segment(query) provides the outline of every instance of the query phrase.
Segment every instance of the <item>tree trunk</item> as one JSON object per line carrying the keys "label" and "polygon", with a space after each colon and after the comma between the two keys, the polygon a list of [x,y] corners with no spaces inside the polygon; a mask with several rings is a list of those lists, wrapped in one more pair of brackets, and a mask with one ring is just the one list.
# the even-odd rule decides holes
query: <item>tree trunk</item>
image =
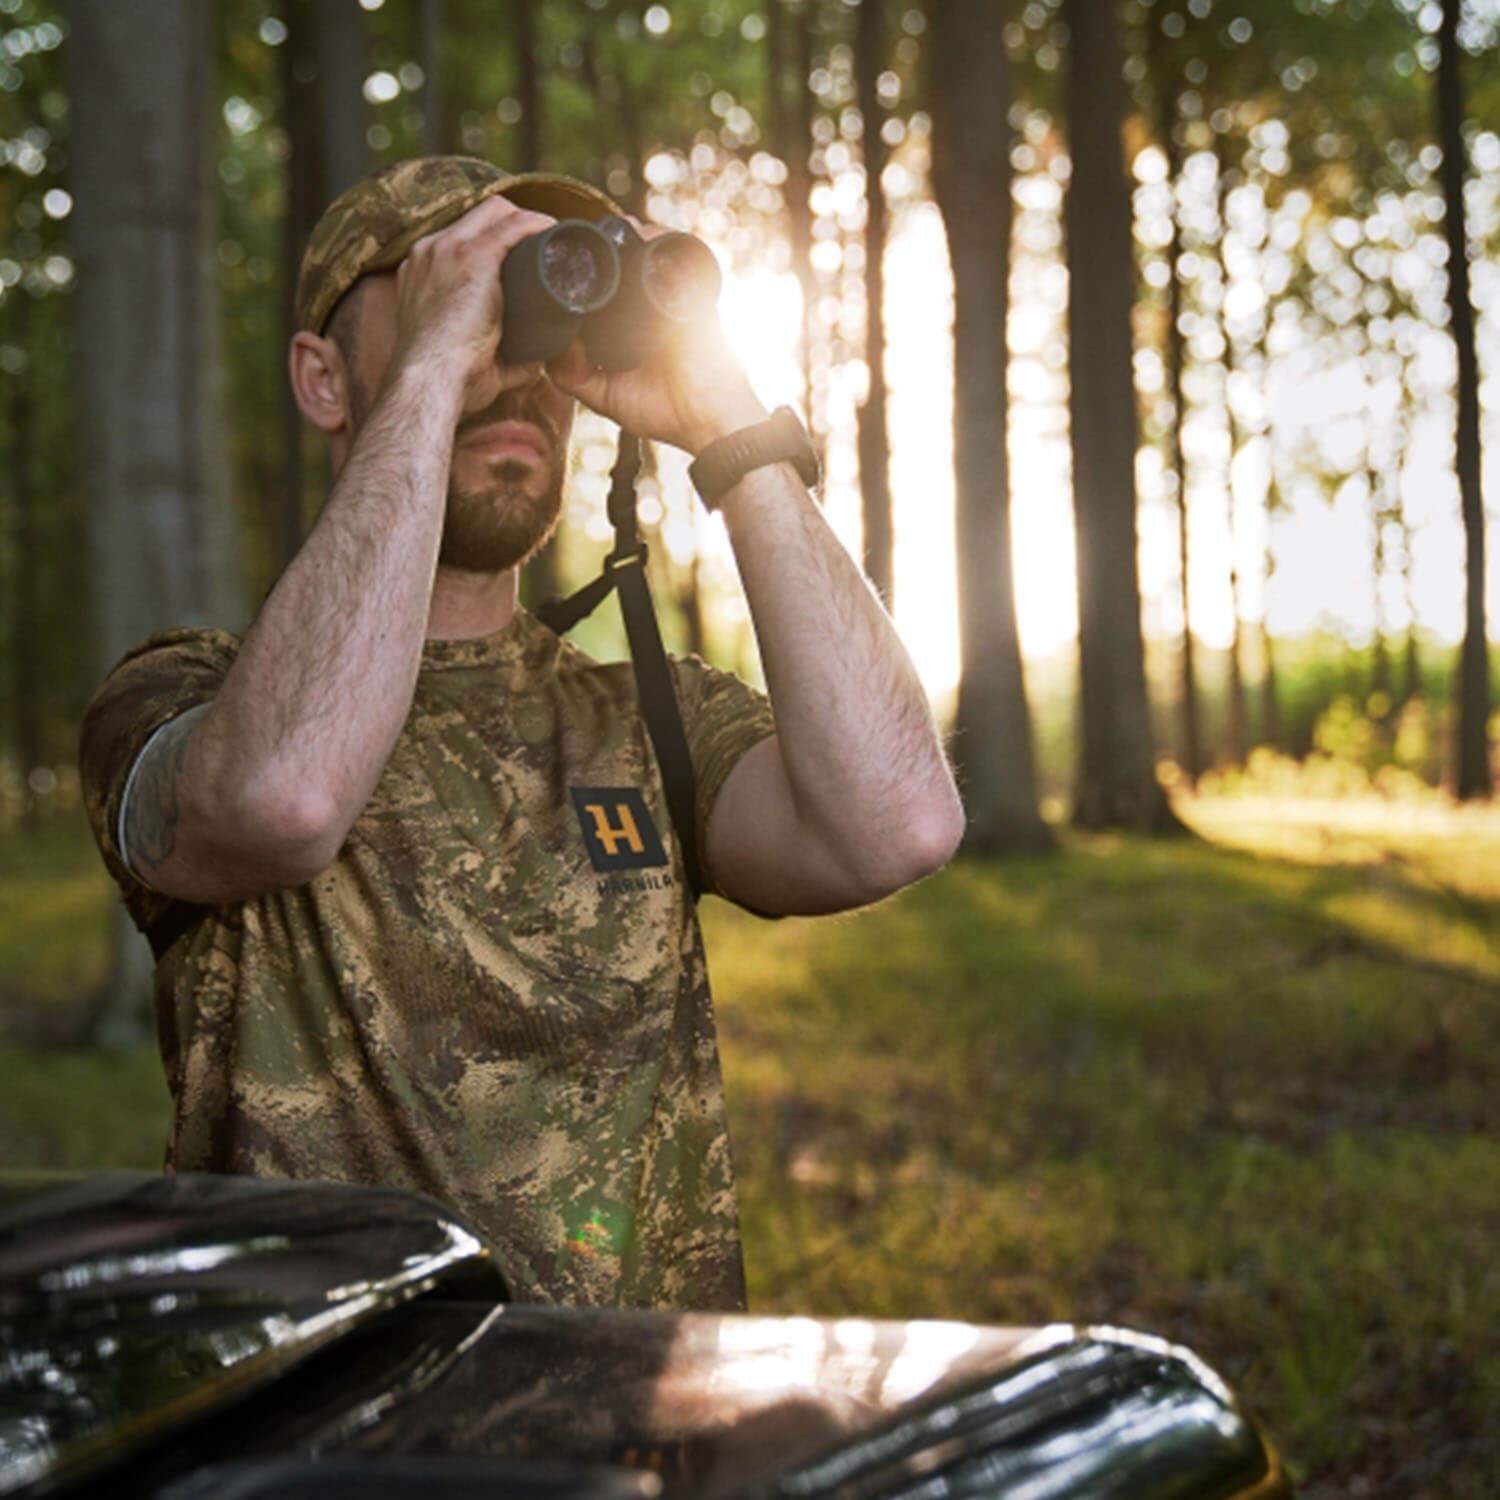
{"label": "tree trunk", "polygon": [[584,24],[581,46],[581,81],[592,103],[591,128],[594,145],[589,167],[584,177],[602,191],[607,191],[608,161],[618,139],[618,120],[612,119],[605,105],[618,105],[619,80],[614,73],[600,68],[600,33],[614,21],[612,15],[593,12]]}
{"label": "tree trunk", "polygon": [[[597,164],[587,175],[600,190],[610,194],[631,216],[646,217],[645,138],[640,102],[630,76],[628,50],[611,45],[611,35],[617,35],[614,12],[606,11],[593,14],[583,26],[581,71],[583,83],[593,101],[592,126]],[[625,172],[623,186],[618,174],[622,164]]]}
{"label": "tree trunk", "polygon": [[1007,58],[986,0],[950,0],[933,14],[933,181],[947,231],[954,284],[954,430],[957,558],[961,669],[954,750],[969,821],[964,848],[973,854],[992,855],[1050,848],[1054,839],[1037,809],[1033,752],[1015,610],[1009,508],[1007,353],[1006,339],[1011,218]]}
{"label": "tree trunk", "polygon": [[884,259],[887,237],[887,214],[881,178],[887,153],[881,134],[882,114],[876,85],[882,62],[883,43],[880,0],[864,0],[856,13],[856,64],[858,104],[861,112],[866,211],[864,242],[865,339],[864,360],[868,373],[868,392],[856,416],[863,523],[863,561],[866,574],[889,608],[894,602],[894,547],[885,365]]}
{"label": "tree trunk", "polygon": [[[28,778],[47,758],[45,726],[46,647],[50,638],[41,621],[42,550],[38,533],[39,508],[35,455],[36,413],[33,398],[35,374],[11,380],[6,412],[12,493],[15,507],[15,538],[10,640],[12,654],[15,740],[20,775],[24,828],[33,833],[40,824],[40,802]],[[6,296],[5,305],[10,314],[6,331],[19,349],[34,350],[32,296],[18,284]]]}
{"label": "tree trunk", "polygon": [[[287,37],[281,59],[282,108],[289,149],[286,171],[287,205],[282,234],[283,319],[287,342],[295,331],[293,309],[300,257],[315,223],[333,199],[369,171],[368,112],[362,93],[364,46],[361,12],[351,1],[288,0],[286,9]],[[278,354],[273,376],[281,393],[283,472],[281,502],[272,524],[273,573],[285,567],[302,543],[308,470],[305,461],[303,420],[284,373],[284,345]]]}
{"label": "tree trunk", "polygon": [[318,147],[317,98],[318,81],[316,40],[310,8],[313,0],[289,0],[285,13],[288,33],[281,51],[282,113],[289,150],[285,172],[287,200],[282,226],[282,294],[283,338],[268,373],[280,395],[283,465],[280,504],[268,513],[273,576],[280,574],[300,546],[303,524],[304,476],[303,419],[284,369],[286,346],[294,330],[295,291],[302,249],[325,201]]}
{"label": "tree trunk", "polygon": [[[1179,701],[1181,768],[1190,783],[1196,786],[1203,769],[1194,643],[1190,610],[1190,525],[1183,432],[1186,415],[1184,388],[1185,343],[1182,331],[1182,281],[1179,271],[1182,255],[1181,216],[1177,199],[1182,157],[1176,139],[1176,91],[1166,58],[1157,59],[1158,131],[1167,166],[1166,181],[1171,197],[1170,241],[1166,252],[1168,313],[1165,334],[1165,366],[1173,412],[1166,437],[1166,473],[1173,486],[1178,519],[1179,587],[1182,627],[1179,655]],[[1148,28],[1153,39],[1162,38],[1160,26]]]}
{"label": "tree trunk", "polygon": [[675,591],[678,606],[684,618],[688,653],[707,658],[706,624],[703,607],[700,555],[696,551],[685,568],[681,570]]}
{"label": "tree trunk", "polygon": [[1279,694],[1275,658],[1275,644],[1266,618],[1261,625],[1261,641],[1263,668],[1260,686],[1261,696],[1261,741],[1275,749],[1282,748],[1282,731],[1279,710]]}
{"label": "tree trunk", "polygon": [[315,0],[319,119],[324,198],[323,206],[370,172],[371,156],[368,142],[369,116],[363,93],[367,54],[364,13],[357,0]]}
{"label": "tree trunk", "polygon": [[1413,697],[1422,695],[1418,617],[1414,577],[1413,530],[1407,517],[1403,503],[1397,515],[1402,541],[1402,561],[1401,566],[1404,598],[1408,616],[1403,652],[1403,670],[1398,704],[1404,707]]}
{"label": "tree trunk", "polygon": [[1400,365],[1401,395],[1396,421],[1383,472],[1383,481],[1387,499],[1387,519],[1395,524],[1400,538],[1400,573],[1403,601],[1408,614],[1408,622],[1401,650],[1402,668],[1400,681],[1394,687],[1393,717],[1421,689],[1417,677],[1417,614],[1413,572],[1413,533],[1406,509],[1403,485],[1403,456],[1409,443],[1411,402],[1408,361],[1403,359]]}
{"label": "tree trunk", "polygon": [[449,135],[444,114],[446,103],[443,87],[441,44],[444,25],[444,0],[418,0],[418,59],[423,75],[423,150],[427,155],[440,154],[445,150]]}
{"label": "tree trunk", "polygon": [[[628,50],[621,47],[614,71],[617,93],[618,153],[625,156],[629,181],[627,190],[616,197],[629,214],[644,218],[646,210],[646,189],[645,164],[647,152],[640,100],[630,78]],[[610,188],[607,160],[604,186],[607,192]]]}
{"label": "tree trunk", "polygon": [[1470,294],[1464,189],[1466,162],[1463,134],[1463,101],[1458,34],[1461,0],[1443,0],[1439,32],[1438,129],[1442,155],[1441,179],[1444,202],[1450,324],[1457,352],[1456,464],[1465,541],[1465,629],[1460,658],[1456,793],[1463,800],[1488,798],[1492,791],[1488,741],[1490,692],[1485,610],[1485,515],[1481,483],[1479,388],[1473,307]]}
{"label": "tree trunk", "polygon": [[512,17],[518,79],[518,92],[521,109],[521,160],[512,166],[518,171],[538,170],[542,165],[543,133],[541,90],[536,56],[537,46],[537,0],[513,0]]}
{"label": "tree trunk", "polygon": [[[537,62],[537,0],[513,0],[512,21],[518,80],[518,95],[521,106],[521,160],[511,164],[514,170],[529,171],[541,168],[543,152],[543,108],[541,82]],[[534,605],[560,594],[561,578],[558,535],[554,537],[524,565],[521,577],[521,594],[526,603]]]}
{"label": "tree trunk", "polygon": [[1403,671],[1400,703],[1403,707],[1415,697],[1421,696],[1423,692],[1421,677],[1419,637],[1414,615],[1405,634],[1403,653]]}
{"label": "tree trunk", "polygon": [[[808,159],[811,147],[812,96],[808,83],[812,63],[811,0],[804,0],[788,11],[789,0],[770,0],[768,7],[768,88],[772,149],[787,169],[784,203],[787,216],[792,268],[801,289],[802,321],[799,351],[804,393],[803,414],[811,432],[813,428],[813,352],[816,289],[810,259],[812,244],[811,179]],[[788,80],[793,103],[788,104]]]}
{"label": "tree trunk", "polygon": [[1389,655],[1384,627],[1384,612],[1382,588],[1386,567],[1384,528],[1387,512],[1381,497],[1381,481],[1372,455],[1367,455],[1366,480],[1370,502],[1371,548],[1372,657],[1369,698],[1382,700],[1382,704],[1375,704],[1381,722],[1388,722],[1391,716],[1391,679]]}
{"label": "tree trunk", "polygon": [[[1239,766],[1245,763],[1250,748],[1244,665],[1244,633],[1239,562],[1239,533],[1233,471],[1240,444],[1239,425],[1231,405],[1230,386],[1235,367],[1235,353],[1228,322],[1223,316],[1221,307],[1221,326],[1224,343],[1224,400],[1229,443],[1229,455],[1225,476],[1225,509],[1229,554],[1228,584],[1232,615],[1232,632],[1227,669],[1227,720],[1228,758],[1232,765]],[[1221,218],[1221,236],[1228,230]],[[1227,279],[1221,283],[1227,289]]]}
{"label": "tree trunk", "polygon": [[1133,280],[1131,222],[1121,127],[1124,102],[1119,45],[1111,0],[1065,0],[1063,12],[1070,35],[1067,95],[1072,173],[1064,213],[1069,271],[1070,415],[1077,556],[1082,744],[1074,817],[1085,828],[1124,827],[1153,833],[1181,829],[1155,774],[1144,669],[1138,558],[1135,464],[1138,424],[1132,374],[1131,303]]}
{"label": "tree trunk", "polygon": [[1268,308],[1259,321],[1256,360],[1261,384],[1263,416],[1260,429],[1266,442],[1267,465],[1267,484],[1264,506],[1264,540],[1262,554],[1262,610],[1261,639],[1263,671],[1260,687],[1261,721],[1260,741],[1276,749],[1283,749],[1274,643],[1269,626],[1269,604],[1271,585],[1276,568],[1273,535],[1274,516],[1283,507],[1277,477],[1275,434],[1270,418],[1270,366],[1269,341],[1270,313]]}
{"label": "tree trunk", "polygon": [[1223,393],[1228,442],[1228,459],[1225,472],[1225,509],[1229,549],[1229,589],[1233,620],[1227,671],[1227,750],[1231,765],[1244,765],[1249,751],[1249,730],[1244,669],[1244,638],[1238,546],[1238,520],[1234,487],[1234,463],[1241,446],[1241,430],[1232,405],[1232,384],[1237,366],[1236,349],[1227,313],[1227,301],[1230,281],[1227,251],[1229,224],[1227,206],[1230,175],[1224,160],[1223,136],[1216,137],[1218,212],[1218,253],[1221,292],[1219,308],[1220,331],[1224,346],[1223,365]]}
{"label": "tree trunk", "polygon": [[[79,0],[72,6],[68,54],[75,251],[78,268],[76,381],[98,670],[101,676],[131,644],[164,625],[214,623],[239,628],[243,614],[222,430],[222,374],[215,365],[218,313],[213,252],[210,10],[187,0]],[[146,944],[120,921],[111,981],[89,1027],[96,1041],[140,1036],[148,1024],[150,959]]]}

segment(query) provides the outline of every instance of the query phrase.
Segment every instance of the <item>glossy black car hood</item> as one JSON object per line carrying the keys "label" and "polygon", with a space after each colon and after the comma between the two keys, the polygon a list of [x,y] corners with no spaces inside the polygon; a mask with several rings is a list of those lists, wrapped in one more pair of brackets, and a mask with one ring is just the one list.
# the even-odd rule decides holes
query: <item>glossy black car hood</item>
{"label": "glossy black car hood", "polygon": [[1223,1383],[1189,1352],[1133,1332],[1059,1325],[1040,1329],[985,1328],[961,1323],[733,1317],[511,1306],[496,1309],[469,1337],[464,1355],[383,1420],[336,1436],[340,1453],[366,1455],[483,1453],[511,1460],[566,1454],[581,1464],[647,1466],[662,1477],[667,1496],[860,1497],[1115,1497],[1119,1500],[1211,1500],[1280,1493],[1276,1462]]}
{"label": "glossy black car hood", "polygon": [[505,1296],[504,1282],[475,1233],[432,1202],[404,1193],[331,1184],[303,1184],[201,1175],[157,1176],[117,1173],[76,1181],[9,1183],[0,1188],[0,1492],[46,1492],[113,1464],[124,1453],[246,1395],[388,1309],[445,1283],[492,1300]]}
{"label": "glossy black car hood", "polygon": [[375,1189],[200,1177],[118,1176],[0,1191],[0,1495],[107,1493],[125,1500],[277,1500],[477,1495],[788,1500],[987,1496],[1050,1500],[1265,1500],[1287,1493],[1273,1454],[1223,1384],[1189,1352],[1135,1333],[1068,1327],[1014,1330],[950,1323],[740,1317],[507,1305],[500,1275],[472,1231],[428,1200]]}

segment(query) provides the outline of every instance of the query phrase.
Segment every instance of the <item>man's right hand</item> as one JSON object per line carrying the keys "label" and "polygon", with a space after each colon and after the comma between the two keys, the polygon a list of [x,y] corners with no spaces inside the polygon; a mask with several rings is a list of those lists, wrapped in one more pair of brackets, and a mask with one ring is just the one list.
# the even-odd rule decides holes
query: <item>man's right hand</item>
{"label": "man's right hand", "polygon": [[518,207],[500,195],[488,198],[446,228],[418,240],[396,271],[395,341],[382,383],[385,387],[411,370],[442,381],[457,381],[462,389],[462,412],[478,411],[489,405],[504,388],[534,379],[540,365],[506,368],[497,361],[504,305],[499,270],[508,251],[522,240],[551,226],[556,220]]}

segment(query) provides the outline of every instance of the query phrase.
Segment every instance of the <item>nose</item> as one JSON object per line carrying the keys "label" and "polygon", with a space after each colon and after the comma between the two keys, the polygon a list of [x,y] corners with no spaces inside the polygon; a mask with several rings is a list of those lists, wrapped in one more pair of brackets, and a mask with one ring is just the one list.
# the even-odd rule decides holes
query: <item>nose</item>
{"label": "nose", "polygon": [[518,390],[526,390],[547,379],[544,364],[539,361],[516,365],[507,365],[497,361],[497,369],[499,380],[498,391],[503,392]]}
{"label": "nose", "polygon": [[527,390],[547,379],[547,368],[538,360],[533,360],[529,365],[499,365],[499,380],[501,380],[501,390]]}
{"label": "nose", "polygon": [[488,408],[504,396],[517,392],[526,393],[547,379],[544,366],[539,362],[508,366],[497,359],[471,384],[465,404],[465,413],[470,415]]}

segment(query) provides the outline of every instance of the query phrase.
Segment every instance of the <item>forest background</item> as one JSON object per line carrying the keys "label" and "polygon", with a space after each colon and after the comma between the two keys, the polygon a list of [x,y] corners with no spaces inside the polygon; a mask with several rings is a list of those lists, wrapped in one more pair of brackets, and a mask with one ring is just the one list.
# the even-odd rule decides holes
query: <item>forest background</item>
{"label": "forest background", "polygon": [[[149,629],[201,620],[241,628],[315,514],[328,478],[284,391],[291,269],[322,205],[373,165],[439,148],[572,173],[715,247],[727,277],[721,310],[765,397],[801,408],[825,458],[824,506],[895,613],[951,738],[971,821],[965,860],[916,892],[840,923],[758,925],[708,911],[756,1305],[790,1310],[1137,1323],[1189,1340],[1247,1390],[1313,1495],[1493,1495],[1500,1478],[1495,1098],[1500,1097],[1500,882],[1487,621],[1500,599],[1484,550],[1500,417],[1500,7],[1491,0],[685,0],[647,6],[622,0],[226,0],[223,4],[0,1],[0,1023],[0,1163],[22,1168],[158,1162],[165,1104],[144,1021],[142,947],[121,922],[81,821],[73,757],[80,712],[106,667]],[[656,453],[641,492],[667,640],[757,676],[754,644],[720,526],[700,514],[677,455]],[[566,528],[523,583],[532,600],[591,577],[608,542],[602,505],[613,434],[580,422]],[[576,635],[596,655],[624,654],[608,609]]]}

